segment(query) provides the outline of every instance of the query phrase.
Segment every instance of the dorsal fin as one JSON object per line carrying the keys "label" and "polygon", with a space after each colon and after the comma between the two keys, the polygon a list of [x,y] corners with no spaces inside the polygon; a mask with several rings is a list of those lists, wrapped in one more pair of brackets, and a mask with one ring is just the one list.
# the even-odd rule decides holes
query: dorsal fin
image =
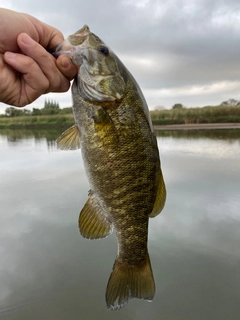
{"label": "dorsal fin", "polygon": [[90,191],[89,197],[86,203],[80,213],[79,220],[79,226],[80,232],[83,237],[93,239],[97,239],[106,237],[112,233],[113,228],[110,222],[109,222],[104,214],[104,210],[99,204],[93,193]]}

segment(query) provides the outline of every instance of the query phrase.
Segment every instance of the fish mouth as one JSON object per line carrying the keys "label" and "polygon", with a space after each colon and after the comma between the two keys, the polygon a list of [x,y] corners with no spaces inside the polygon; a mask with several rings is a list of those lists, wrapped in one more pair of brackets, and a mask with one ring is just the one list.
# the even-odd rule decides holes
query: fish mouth
{"label": "fish mouth", "polygon": [[71,58],[73,54],[74,48],[74,47],[69,44],[70,45],[63,45],[65,41],[52,48],[47,51],[54,56],[56,58],[63,54],[64,54],[68,55]]}
{"label": "fish mouth", "polygon": [[48,52],[50,53],[56,58],[61,55],[64,54],[68,55],[73,61],[74,55],[75,55],[77,50],[76,47],[77,46],[83,45],[82,47],[84,47],[84,42],[86,41],[90,33],[91,33],[89,27],[86,25],[84,25],[83,28],[79,29],[78,31],[71,35],[66,39],[65,40],[54,47],[49,49]]}

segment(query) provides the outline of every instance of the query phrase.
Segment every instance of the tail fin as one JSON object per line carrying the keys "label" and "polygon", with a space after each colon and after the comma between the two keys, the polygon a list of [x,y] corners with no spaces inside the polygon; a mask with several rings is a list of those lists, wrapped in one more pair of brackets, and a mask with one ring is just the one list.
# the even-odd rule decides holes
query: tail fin
{"label": "tail fin", "polygon": [[146,260],[142,262],[137,265],[131,265],[126,262],[122,262],[117,259],[114,264],[112,272],[109,279],[106,291],[106,301],[108,309],[112,310],[116,310],[122,307],[127,304],[129,299],[134,298],[145,299],[150,301],[153,299],[155,292],[155,285],[150,262],[149,256],[147,254]]}

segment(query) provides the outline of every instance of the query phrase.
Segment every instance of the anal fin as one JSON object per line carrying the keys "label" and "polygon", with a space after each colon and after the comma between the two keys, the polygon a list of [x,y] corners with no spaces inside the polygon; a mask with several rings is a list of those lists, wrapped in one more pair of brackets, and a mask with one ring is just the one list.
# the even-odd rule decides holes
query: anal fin
{"label": "anal fin", "polygon": [[79,220],[79,227],[81,235],[86,238],[93,239],[97,239],[106,237],[112,233],[113,228],[111,224],[107,219],[104,214],[104,210],[100,205],[92,192],[90,192],[89,197],[86,203],[80,213]]}

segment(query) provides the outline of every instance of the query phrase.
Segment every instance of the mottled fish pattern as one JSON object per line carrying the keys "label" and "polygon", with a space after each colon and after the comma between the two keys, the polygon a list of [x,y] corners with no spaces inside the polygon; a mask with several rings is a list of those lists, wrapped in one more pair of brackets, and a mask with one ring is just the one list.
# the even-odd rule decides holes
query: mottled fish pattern
{"label": "mottled fish pattern", "polygon": [[78,74],[72,86],[73,106],[75,125],[68,129],[58,138],[57,143],[59,149],[69,150],[81,148],[82,155],[91,190],[88,199],[79,216],[79,228],[83,238],[96,239],[107,237],[115,229],[118,242],[118,253],[108,283],[106,291],[106,302],[109,309],[116,310],[125,305],[130,298],[136,298],[152,300],[155,293],[155,285],[147,247],[149,217],[154,217],[160,213],[164,206],[166,195],[165,186],[160,165],[159,153],[157,143],[146,102],[140,89],[133,77],[123,64],[105,43],[89,31],[89,27],[85,26],[56,47],[52,52],[56,57],[66,53],[79,68]]}

